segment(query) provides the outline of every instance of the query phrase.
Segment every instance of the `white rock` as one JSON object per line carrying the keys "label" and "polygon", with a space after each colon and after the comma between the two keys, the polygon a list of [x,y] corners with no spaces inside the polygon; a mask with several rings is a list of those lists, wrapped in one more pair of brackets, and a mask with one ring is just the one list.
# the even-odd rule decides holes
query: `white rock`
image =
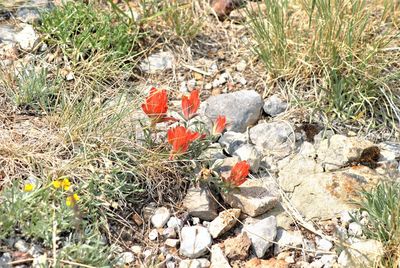
{"label": "white rock", "polygon": [[174,62],[174,57],[172,53],[170,52],[159,52],[149,56],[149,57],[139,64],[141,70],[148,73],[155,73],[173,68]]}
{"label": "white rock", "polygon": [[[44,255],[40,255],[35,257],[32,263],[32,268],[38,268],[49,267],[47,261],[47,256],[45,253]],[[1,259],[0,262],[0,267],[5,268],[8,266],[2,266]]]}
{"label": "white rock", "polygon": [[249,163],[251,171],[256,172],[257,172],[260,166],[261,158],[261,157],[260,153],[256,150],[254,146],[249,144],[243,144],[236,150],[235,151],[233,155],[237,156],[239,157],[241,161],[245,160]]}
{"label": "white rock", "polygon": [[206,85],[205,83],[204,89],[207,90],[211,90],[213,86],[211,83],[207,83]]}
{"label": "white rock", "polygon": [[143,249],[141,246],[137,245],[134,245],[130,247],[130,249],[133,253],[138,255],[142,253]]}
{"label": "white rock", "polygon": [[204,220],[212,220],[217,217],[217,209],[216,211],[217,206],[216,202],[213,198],[209,188],[205,187],[191,187],[188,191],[186,196],[183,201],[183,205],[191,216],[200,218]]}
{"label": "white rock", "polygon": [[29,247],[28,245],[24,240],[20,239],[14,244],[14,246],[17,250],[21,252],[26,253],[29,251]]}
{"label": "white rock", "polygon": [[218,217],[213,220],[210,224],[208,228],[208,229],[210,233],[213,238],[216,238],[230,230],[236,223],[238,218],[239,218],[241,210],[239,209],[229,209],[221,212]]}
{"label": "white rock", "polygon": [[25,24],[22,29],[22,30],[18,32],[15,36],[15,39],[19,44],[21,48],[21,49],[29,51],[33,49],[38,39],[38,37],[32,25],[26,24]]}
{"label": "white rock", "polygon": [[159,228],[163,227],[168,221],[171,215],[169,209],[165,207],[160,207],[155,210],[153,215],[151,218],[151,223],[152,223],[154,227]]}
{"label": "white rock", "polygon": [[162,233],[163,237],[168,238],[176,238],[177,235],[175,229],[171,227],[167,227],[169,228],[165,228]]}
{"label": "white rock", "polygon": [[321,263],[325,266],[322,267],[326,268],[330,268],[334,266],[337,261],[338,256],[333,254],[326,254],[328,255],[323,255],[320,259]]}
{"label": "white rock", "polygon": [[203,258],[199,258],[201,259],[183,260],[181,261],[179,267],[180,268],[206,268],[210,267],[211,264],[210,263],[207,259]]}
{"label": "white rock", "polygon": [[182,228],[183,224],[182,220],[174,216],[172,217],[168,220],[167,225],[168,227],[173,228],[177,230],[181,228]]}
{"label": "white rock", "polygon": [[179,244],[180,243],[179,239],[172,239],[170,238],[165,241],[165,245],[171,247],[176,248]]}
{"label": "white rock", "polygon": [[248,179],[248,180],[238,187],[238,188],[228,192],[229,193],[222,193],[222,196],[225,202],[233,208],[240,208],[242,212],[249,215],[253,217],[260,215],[270,210],[276,206],[279,200],[279,195],[277,191],[277,187],[272,181],[268,181],[263,179]]}
{"label": "white rock", "polygon": [[150,231],[148,236],[151,241],[152,239],[152,241],[157,239],[158,237],[158,231],[155,229],[154,229]]}
{"label": "white rock", "polygon": [[343,250],[339,256],[338,261],[339,265],[346,267],[374,267],[380,260],[384,253],[383,245],[381,242],[374,240],[365,240],[352,244],[350,249]]}
{"label": "white rock", "polygon": [[192,258],[197,258],[205,254],[212,243],[212,238],[208,231],[205,227],[197,226],[193,226],[189,227],[183,227],[181,231],[181,241],[180,254],[187,257]]}
{"label": "white rock", "polygon": [[322,239],[320,238],[316,240],[317,249],[324,251],[330,251],[332,249],[333,245],[334,244],[330,241],[325,239]]}
{"label": "white rock", "polygon": [[219,245],[213,245],[211,249],[211,268],[231,268],[231,267],[228,261]]}
{"label": "white rock", "polygon": [[192,217],[192,221],[193,225],[197,225],[200,224],[201,221],[200,218],[196,217]]}
{"label": "white rock", "polygon": [[276,220],[274,216],[269,217],[264,219],[254,224],[244,225],[242,232],[246,232],[250,239],[252,243],[252,247],[258,258],[262,258],[265,254],[268,249],[272,244],[276,236],[277,232],[277,225]]}
{"label": "white rock", "polygon": [[166,268],[175,268],[176,266],[176,265],[175,261],[171,260],[173,261],[167,261],[166,264]]}
{"label": "white rock", "polygon": [[221,146],[225,149],[228,154],[233,155],[233,154],[240,146],[244,145],[247,141],[247,135],[243,133],[236,132],[230,131],[226,131],[221,137],[218,141]]}
{"label": "white rock", "polygon": [[249,133],[251,142],[256,145],[256,148],[265,155],[275,155],[282,158],[288,155],[295,146],[295,137],[294,130],[289,123],[279,121],[279,122],[262,123],[255,126],[250,129]]}
{"label": "white rock", "polygon": [[277,231],[276,240],[277,244],[275,246],[274,250],[274,254],[277,255],[281,252],[288,249],[290,250],[290,247],[301,247],[303,242],[303,237],[301,233],[301,231],[287,231],[281,228],[278,228]]}
{"label": "white rock", "polygon": [[236,70],[240,72],[242,72],[246,69],[247,65],[247,64],[245,60],[241,60],[236,66]]}
{"label": "white rock", "polygon": [[263,106],[265,113],[271,116],[275,116],[283,112],[287,109],[287,102],[284,101],[280,99],[277,95],[273,95],[266,100]]}
{"label": "white rock", "polygon": [[359,224],[355,222],[353,222],[349,224],[348,231],[349,235],[357,236],[361,236],[362,234],[362,226]]}
{"label": "white rock", "polygon": [[352,222],[353,222],[353,221],[352,217],[351,212],[346,210],[346,211],[341,212],[340,217],[341,222],[345,224],[346,225],[347,225]]}
{"label": "white rock", "polygon": [[125,252],[121,253],[118,257],[118,261],[117,261],[119,265],[129,264],[134,262],[135,261],[135,257],[133,253],[131,252]]}

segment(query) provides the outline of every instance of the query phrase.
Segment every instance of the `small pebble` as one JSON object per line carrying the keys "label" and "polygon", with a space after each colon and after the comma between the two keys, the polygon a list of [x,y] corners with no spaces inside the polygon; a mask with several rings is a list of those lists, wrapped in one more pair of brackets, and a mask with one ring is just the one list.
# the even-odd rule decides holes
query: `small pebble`
{"label": "small pebble", "polygon": [[177,247],[180,241],[178,240],[180,239],[168,239],[165,241],[165,245],[170,247],[175,248]]}
{"label": "small pebble", "polygon": [[171,217],[167,223],[167,226],[171,228],[179,229],[183,227],[183,221],[180,219],[176,217]]}
{"label": "small pebble", "polygon": [[200,223],[200,219],[197,217],[193,217],[192,220],[193,225],[196,225]]}
{"label": "small pebble", "polygon": [[156,229],[152,229],[154,230],[151,230],[148,236],[150,240],[154,241],[155,240],[158,238],[158,231]]}
{"label": "small pebble", "polygon": [[169,228],[164,229],[162,233],[163,237],[168,238],[176,238],[177,235],[175,229],[171,227],[167,227]]}
{"label": "small pebble", "polygon": [[22,252],[25,253],[29,251],[29,249],[28,245],[24,240],[20,239],[14,244],[14,246],[17,250]]}
{"label": "small pebble", "polygon": [[362,226],[359,224],[355,222],[353,222],[349,224],[349,226],[348,231],[349,235],[357,236],[361,236],[362,234]]}
{"label": "small pebble", "polygon": [[236,66],[236,70],[240,72],[242,72],[246,69],[247,65],[247,64],[245,60],[241,60]]}

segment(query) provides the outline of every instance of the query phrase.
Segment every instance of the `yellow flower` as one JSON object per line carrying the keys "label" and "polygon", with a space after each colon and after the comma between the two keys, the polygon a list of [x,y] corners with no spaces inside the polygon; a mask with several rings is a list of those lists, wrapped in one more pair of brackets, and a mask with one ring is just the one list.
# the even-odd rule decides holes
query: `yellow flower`
{"label": "yellow flower", "polygon": [[34,185],[30,183],[28,183],[24,185],[24,191],[26,192],[30,192],[34,189]]}
{"label": "yellow flower", "polygon": [[74,206],[75,202],[80,200],[80,197],[75,193],[72,195],[67,197],[66,200],[66,205],[69,207]]}
{"label": "yellow flower", "polygon": [[61,185],[65,191],[68,191],[71,184],[68,178],[65,178],[61,183]]}
{"label": "yellow flower", "polygon": [[61,181],[60,180],[56,180],[52,182],[53,187],[57,189],[61,187]]}

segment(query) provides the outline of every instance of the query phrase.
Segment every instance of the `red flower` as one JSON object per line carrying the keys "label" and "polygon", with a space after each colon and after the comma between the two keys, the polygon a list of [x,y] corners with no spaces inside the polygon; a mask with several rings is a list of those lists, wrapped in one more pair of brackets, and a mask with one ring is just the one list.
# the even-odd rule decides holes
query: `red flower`
{"label": "red flower", "polygon": [[216,120],[213,127],[212,134],[215,135],[221,134],[225,128],[226,124],[226,116],[223,116],[219,115]]}
{"label": "red flower", "polygon": [[188,150],[189,144],[195,140],[200,137],[200,134],[196,132],[193,132],[189,130],[182,126],[176,126],[178,127],[170,128],[167,133],[168,142],[172,145],[171,156],[170,154],[170,159],[172,159],[174,154],[178,154],[186,152]]}
{"label": "red flower", "polygon": [[149,96],[146,99],[144,104],[142,104],[142,109],[148,116],[151,120],[152,122],[152,126],[153,126],[157,123],[163,122],[171,120],[176,120],[175,118],[169,117],[168,118],[166,114],[168,109],[167,101],[168,103],[167,93],[165,89],[161,90],[159,90],[153,87],[154,88],[151,88]]}
{"label": "red flower", "polygon": [[246,162],[248,161],[242,161],[237,163],[236,163],[234,167],[232,169],[230,175],[226,180],[227,181],[236,186],[239,186],[244,183],[247,179],[248,173],[249,175],[249,171],[250,165]]}
{"label": "red flower", "polygon": [[188,120],[194,116],[198,109],[200,105],[199,90],[198,91],[197,89],[192,91],[189,97],[185,96],[182,97],[182,111],[185,119]]}

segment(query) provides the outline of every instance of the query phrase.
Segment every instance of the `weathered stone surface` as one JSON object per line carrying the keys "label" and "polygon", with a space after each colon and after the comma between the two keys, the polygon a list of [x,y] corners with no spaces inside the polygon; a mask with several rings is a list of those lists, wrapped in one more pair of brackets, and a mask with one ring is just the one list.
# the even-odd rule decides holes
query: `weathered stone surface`
{"label": "weathered stone surface", "polygon": [[357,242],[352,244],[350,249],[344,250],[340,254],[338,259],[338,263],[343,267],[375,267],[375,264],[377,264],[382,256],[383,256],[384,252],[383,246],[381,242],[374,240],[364,240],[366,241]]}
{"label": "weathered stone surface", "polygon": [[362,234],[362,226],[356,222],[353,222],[349,224],[348,231],[349,235],[356,236],[361,236]]}
{"label": "weathered stone surface", "polygon": [[225,149],[228,154],[233,155],[234,152],[241,146],[247,142],[247,136],[246,134],[232,131],[226,131],[221,137],[218,141],[221,146]]}
{"label": "weathered stone surface", "polygon": [[287,231],[281,228],[278,228],[277,231],[276,240],[277,244],[275,246],[274,251],[275,255],[278,255],[282,251],[290,249],[290,247],[301,247],[303,242],[303,237],[301,233],[301,231]]}
{"label": "weathered stone surface", "polygon": [[288,123],[282,122],[271,122],[269,123],[262,123],[255,126],[250,129],[249,133],[251,142],[256,145],[257,150],[258,150],[264,155],[274,155],[280,157],[284,157],[288,155],[295,146],[295,135],[292,127]]}
{"label": "weathered stone surface", "polygon": [[166,239],[165,244],[167,246],[175,248],[179,245],[180,240],[179,239],[175,239],[169,238],[170,239]]}
{"label": "weathered stone surface", "polygon": [[227,193],[223,193],[222,196],[225,202],[234,208],[240,208],[242,212],[249,215],[253,217],[260,215],[275,207],[279,200],[279,195],[277,191],[277,187],[270,181],[259,179],[249,179],[237,188]]}
{"label": "weathered stone surface", "polygon": [[276,236],[277,232],[277,225],[275,217],[271,216],[260,221],[254,224],[244,225],[242,232],[246,232],[250,239],[252,243],[252,248],[256,254],[257,258],[262,258],[265,254],[268,249],[272,244]]}
{"label": "weathered stone surface", "polygon": [[232,260],[243,260],[247,258],[249,253],[249,249],[251,245],[251,241],[247,234],[248,233],[242,233],[237,236],[233,238],[229,238],[224,241],[224,252],[226,257]]}
{"label": "weathered stone surface", "polygon": [[245,268],[288,268],[289,266],[289,264],[283,260],[277,260],[273,258],[266,260],[254,258],[245,263]]}
{"label": "weathered stone surface", "polygon": [[292,205],[308,219],[318,218],[323,219],[330,219],[344,211],[354,208],[350,201],[359,199],[359,189],[369,189],[375,185],[380,181],[387,179],[383,176],[378,174],[373,170],[367,167],[358,166],[340,171],[328,173],[308,174],[285,174],[284,176],[280,173],[279,183],[281,187],[285,192],[290,193],[290,201]]}
{"label": "weathered stone surface", "polygon": [[238,132],[244,132],[246,128],[254,124],[260,119],[263,102],[261,97],[254,89],[249,91],[239,91],[231,93],[212,96],[206,101],[205,115],[214,121],[219,115],[225,115],[227,119],[227,130]]}
{"label": "weathered stone surface", "polygon": [[211,249],[211,264],[210,268],[231,268],[231,267],[228,261],[219,245],[213,245]]}
{"label": "weathered stone surface", "polygon": [[118,257],[118,264],[121,266],[127,264],[133,263],[135,261],[135,257],[133,253],[131,252],[122,252]]}
{"label": "weathered stone surface", "polygon": [[22,7],[18,9],[16,13],[16,18],[21,21],[25,23],[29,23],[31,24],[36,23],[38,22],[40,18],[40,14],[37,8],[33,7]]}
{"label": "weathered stone surface", "polygon": [[151,223],[152,223],[154,227],[159,228],[164,227],[164,226],[168,221],[171,215],[169,209],[165,207],[160,207],[155,210],[153,215],[151,218]]}
{"label": "weathered stone surface", "polygon": [[211,162],[211,165],[215,160],[219,159],[223,159],[227,157],[223,154],[223,149],[220,144],[216,143],[212,144],[207,148],[207,149],[203,151],[199,157],[199,160],[207,160]]}
{"label": "weathered stone surface", "polygon": [[218,217],[213,220],[210,224],[208,228],[208,229],[210,233],[213,238],[216,238],[230,230],[236,223],[238,218],[239,218],[241,211],[240,209],[229,209],[221,212]]}
{"label": "weathered stone surface", "polygon": [[257,172],[260,166],[261,158],[261,157],[260,153],[256,150],[254,146],[250,144],[243,144],[232,154],[239,157],[241,161],[245,160],[249,163],[251,171],[253,172]]}
{"label": "weathered stone surface", "polygon": [[172,53],[168,51],[165,52],[163,51],[151,55],[146,59],[142,62],[141,62],[139,66],[142,71],[149,73],[156,73],[162,71],[167,70],[172,68],[174,64],[174,57]]}
{"label": "weathered stone surface", "polygon": [[175,228],[173,229],[178,230],[183,227],[183,221],[180,219],[174,216],[172,217],[168,220],[167,225],[170,228]]}
{"label": "weathered stone surface", "polygon": [[317,150],[318,161],[322,163],[325,169],[329,171],[336,170],[341,168],[351,161],[360,157],[363,150],[374,145],[372,142],[362,139],[355,137],[348,137],[341,135],[333,135],[331,138],[323,140],[320,144]]}
{"label": "weathered stone surface", "polygon": [[22,24],[18,25],[12,25],[14,26],[6,25],[0,25],[0,41],[7,43],[18,43],[20,48],[23,50],[29,51],[33,48],[37,41],[38,37],[32,26],[28,24]]}
{"label": "weathered stone surface", "polygon": [[189,214],[195,217],[201,218],[201,219],[210,221],[218,216],[217,209],[216,211],[217,206],[216,201],[212,198],[211,193],[209,188],[205,186],[200,187],[191,187],[188,191],[186,196],[183,201],[183,206],[187,208]]}
{"label": "weathered stone surface", "polygon": [[210,263],[207,259],[203,258],[199,258],[199,259],[186,260],[182,260],[180,263],[179,268],[209,268],[211,264]]}
{"label": "weathered stone surface", "polygon": [[273,95],[266,100],[263,106],[264,112],[269,115],[271,116],[275,116],[283,112],[287,109],[288,103],[280,99],[277,95]]}
{"label": "weathered stone surface", "polygon": [[192,258],[197,258],[205,254],[212,243],[212,239],[207,229],[207,228],[199,226],[193,226],[189,227],[183,227],[181,231],[181,241],[180,254],[187,257]]}
{"label": "weathered stone surface", "polygon": [[380,149],[380,153],[381,155],[380,157],[380,161],[388,161],[398,159],[400,158],[400,143],[398,142],[390,142],[386,141],[388,142],[383,142],[377,145]]}

